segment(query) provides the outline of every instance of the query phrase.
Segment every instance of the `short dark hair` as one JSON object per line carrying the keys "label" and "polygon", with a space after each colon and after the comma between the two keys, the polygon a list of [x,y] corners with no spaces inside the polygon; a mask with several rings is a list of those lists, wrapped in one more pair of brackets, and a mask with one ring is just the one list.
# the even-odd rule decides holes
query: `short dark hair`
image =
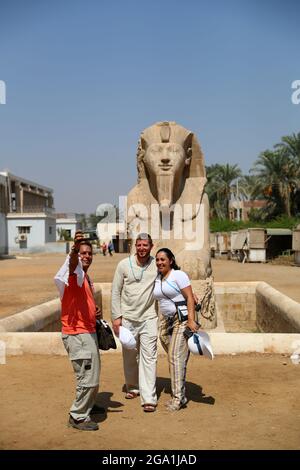
{"label": "short dark hair", "polygon": [[136,243],[139,240],[146,240],[150,241],[151,244],[153,244],[153,242],[151,236],[147,233],[142,233],[138,234],[138,235],[136,239]]}
{"label": "short dark hair", "polygon": [[80,240],[79,247],[83,245],[86,245],[89,246],[93,251],[93,247],[91,242],[87,240],[82,240],[81,242]]}

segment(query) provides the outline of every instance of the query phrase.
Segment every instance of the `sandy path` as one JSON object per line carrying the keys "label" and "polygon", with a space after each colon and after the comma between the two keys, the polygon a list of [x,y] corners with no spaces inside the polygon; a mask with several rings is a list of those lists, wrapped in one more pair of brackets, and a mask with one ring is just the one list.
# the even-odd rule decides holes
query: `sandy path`
{"label": "sandy path", "polygon": [[105,354],[102,358],[101,384],[97,402],[108,408],[107,415],[99,418],[101,428],[96,432],[82,432],[66,427],[68,410],[74,397],[75,388],[71,367],[66,357],[29,356],[8,358],[7,365],[0,365],[0,412],[1,420],[0,449],[206,449],[300,449],[300,404],[299,399],[300,377],[300,366],[292,365],[289,359],[280,355],[218,356],[212,362],[200,357],[191,357],[188,367],[187,384],[188,407],[172,415],[163,408],[169,396],[170,386],[166,357],[159,357],[157,386],[160,397],[157,412],[147,414],[142,411],[139,400],[125,400],[122,392],[123,378],[121,354]]}

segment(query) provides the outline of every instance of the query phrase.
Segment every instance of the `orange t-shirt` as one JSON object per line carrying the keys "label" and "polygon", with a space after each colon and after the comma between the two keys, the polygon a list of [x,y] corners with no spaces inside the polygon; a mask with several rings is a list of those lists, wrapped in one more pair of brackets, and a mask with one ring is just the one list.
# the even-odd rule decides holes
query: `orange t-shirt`
{"label": "orange t-shirt", "polygon": [[62,311],[61,315],[62,329],[62,333],[66,334],[93,333],[96,331],[96,319],[95,315],[96,311],[96,306],[92,291],[86,276],[85,274],[83,286],[81,288],[77,284],[77,275],[69,275],[69,286],[65,286],[64,294],[62,300]]}

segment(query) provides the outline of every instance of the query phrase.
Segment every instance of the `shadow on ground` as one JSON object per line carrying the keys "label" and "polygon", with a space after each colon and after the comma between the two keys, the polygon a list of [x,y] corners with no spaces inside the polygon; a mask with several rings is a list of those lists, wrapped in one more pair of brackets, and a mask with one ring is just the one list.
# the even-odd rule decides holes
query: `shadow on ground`
{"label": "shadow on ground", "polygon": [[[186,394],[188,401],[193,401],[199,403],[203,403],[211,405],[214,405],[215,401],[215,398],[211,396],[206,396],[202,391],[202,387],[192,382],[186,381]],[[169,378],[159,377],[157,379],[157,390],[158,400],[162,392],[171,395],[171,382]]]}
{"label": "shadow on ground", "polygon": [[105,421],[107,418],[107,412],[111,413],[119,412],[123,412],[123,410],[117,408],[120,408],[124,406],[124,404],[118,401],[110,400],[114,393],[110,392],[102,392],[97,394],[96,404],[100,406],[105,408],[106,411],[105,414],[98,414],[94,415],[93,420],[97,422],[98,423]]}

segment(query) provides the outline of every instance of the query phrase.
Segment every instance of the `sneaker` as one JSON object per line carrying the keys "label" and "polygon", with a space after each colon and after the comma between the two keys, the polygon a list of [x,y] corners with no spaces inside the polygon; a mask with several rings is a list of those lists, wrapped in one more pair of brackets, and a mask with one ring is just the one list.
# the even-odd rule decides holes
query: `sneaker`
{"label": "sneaker", "polygon": [[99,429],[99,428],[98,424],[90,420],[79,421],[74,419],[72,416],[69,416],[68,427],[72,427],[80,430],[87,431],[94,431]]}
{"label": "sneaker", "polygon": [[173,398],[166,403],[166,407],[168,411],[177,411],[186,406],[188,400],[185,396],[181,401],[178,401],[178,399]]}
{"label": "sneaker", "polygon": [[104,414],[106,413],[106,409],[102,407],[97,405],[96,403],[92,408],[91,412],[89,413],[92,414]]}
{"label": "sneaker", "polygon": [[[181,401],[181,405],[183,406],[187,404],[188,401],[186,397],[184,397]],[[169,399],[166,403],[165,406],[168,406],[172,404],[174,399],[173,398]]]}

